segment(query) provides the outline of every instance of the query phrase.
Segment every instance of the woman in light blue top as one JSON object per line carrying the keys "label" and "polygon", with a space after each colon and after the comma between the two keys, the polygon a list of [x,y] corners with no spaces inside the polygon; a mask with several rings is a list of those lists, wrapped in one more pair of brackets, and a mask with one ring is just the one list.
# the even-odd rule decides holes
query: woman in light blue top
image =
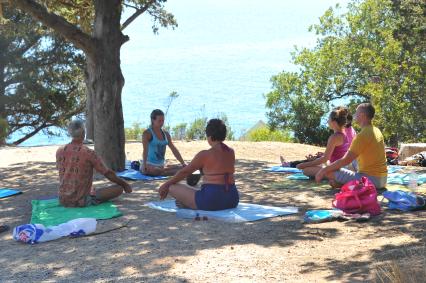
{"label": "woman in light blue top", "polygon": [[[173,143],[170,134],[162,129],[164,122],[164,112],[158,109],[154,109],[151,114],[151,125],[148,129],[144,131],[142,138],[143,148],[143,163],[141,167],[142,173],[153,176],[160,176],[158,175],[167,176],[174,175],[177,171],[186,165],[179,152]],[[177,160],[182,164],[180,165],[166,165],[165,160],[166,145],[169,146]]]}

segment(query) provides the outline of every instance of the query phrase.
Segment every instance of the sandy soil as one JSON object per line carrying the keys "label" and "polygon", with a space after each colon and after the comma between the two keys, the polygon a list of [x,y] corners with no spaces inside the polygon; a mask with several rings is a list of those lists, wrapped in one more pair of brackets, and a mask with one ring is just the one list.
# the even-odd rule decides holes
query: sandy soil
{"label": "sandy soil", "polygon": [[[373,280],[376,265],[396,259],[411,258],[419,253],[424,256],[425,238],[425,212],[400,213],[388,211],[366,223],[346,222],[333,222],[306,225],[301,222],[304,212],[309,209],[330,209],[335,191],[327,189],[313,190],[307,185],[295,189],[273,186],[283,180],[283,175],[263,173],[261,168],[278,163],[280,153],[290,160],[301,158],[306,154],[317,152],[320,148],[305,145],[264,142],[257,143],[243,142],[230,142],[237,155],[236,177],[241,201],[269,205],[281,206],[294,205],[300,208],[300,214],[241,224],[232,224],[215,221],[194,221],[177,219],[175,215],[147,208],[142,204],[158,198],[156,190],[161,182],[133,182],[134,193],[123,196],[114,201],[123,213],[124,217],[98,222],[98,230],[107,230],[119,226],[130,220],[128,227],[95,236],[82,238],[64,238],[54,241],[31,246],[13,241],[10,232],[0,234],[0,282],[24,282],[47,281],[76,282],[86,281],[95,282],[268,282],[363,282]],[[31,213],[30,200],[55,195],[57,191],[57,175],[55,169],[54,156],[57,146],[24,148],[0,148],[0,187],[20,188],[24,194],[0,200],[0,222],[12,227],[29,222]],[[185,160],[190,160],[195,153],[207,147],[206,142],[175,142]],[[128,143],[125,148],[129,159],[138,159],[141,155],[141,145],[137,143]],[[105,179],[97,177],[96,186],[103,186]],[[168,150],[167,158],[173,158]]]}

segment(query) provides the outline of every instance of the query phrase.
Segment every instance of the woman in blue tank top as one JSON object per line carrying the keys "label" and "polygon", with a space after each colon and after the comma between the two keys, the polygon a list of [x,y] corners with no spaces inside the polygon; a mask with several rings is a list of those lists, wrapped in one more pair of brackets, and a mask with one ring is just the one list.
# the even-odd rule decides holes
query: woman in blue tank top
{"label": "woman in blue tank top", "polygon": [[[153,176],[168,176],[173,175],[180,169],[186,165],[182,157],[177,148],[173,144],[170,134],[162,129],[164,122],[164,112],[158,109],[154,109],[151,114],[151,125],[148,129],[144,131],[142,138],[143,148],[143,163],[141,167],[142,173]],[[166,165],[165,160],[165,154],[167,145],[171,149],[174,155],[181,165]]]}
{"label": "woman in blue tank top", "polygon": [[[235,170],[235,155],[234,150],[223,143],[226,136],[226,127],[222,120],[218,119],[211,119],[208,123],[206,129],[206,134],[210,149],[201,151],[197,154],[189,164],[179,171],[159,188],[159,195],[162,200],[169,194],[176,199],[176,202],[179,206],[193,209],[206,210],[220,210],[233,208],[237,206],[239,202],[239,194],[235,184],[234,174]],[[201,190],[185,184],[178,184],[178,182],[189,176],[195,171],[200,169],[203,172]]]}

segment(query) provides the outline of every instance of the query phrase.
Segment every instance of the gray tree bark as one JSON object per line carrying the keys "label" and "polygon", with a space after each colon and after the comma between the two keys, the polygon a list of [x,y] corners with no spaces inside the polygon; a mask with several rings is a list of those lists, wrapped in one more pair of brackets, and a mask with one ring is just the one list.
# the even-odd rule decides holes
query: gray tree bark
{"label": "gray tree bark", "polygon": [[121,46],[126,40],[120,29],[121,5],[121,0],[95,0],[94,2],[96,11],[93,36],[96,41],[96,51],[87,57],[87,71],[88,75],[87,80],[90,105],[93,110],[93,117],[95,149],[102,157],[105,163],[109,165],[112,170],[124,170],[125,156],[125,143],[123,114],[121,100],[121,94],[124,83],[124,78],[121,71],[120,64],[120,52]]}
{"label": "gray tree bark", "polygon": [[87,68],[86,67],[85,74],[86,94],[86,108],[85,112],[86,120],[85,122],[86,126],[86,139],[90,139],[90,140],[94,141],[94,112],[92,99],[94,91],[90,86],[89,80],[89,76]]}

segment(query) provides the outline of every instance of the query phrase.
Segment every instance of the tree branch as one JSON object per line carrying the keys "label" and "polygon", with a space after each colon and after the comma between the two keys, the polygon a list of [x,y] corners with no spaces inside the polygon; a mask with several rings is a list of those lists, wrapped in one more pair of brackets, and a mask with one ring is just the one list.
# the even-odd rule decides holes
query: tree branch
{"label": "tree branch", "polygon": [[22,57],[26,52],[39,42],[38,41],[43,37],[41,36],[37,36],[25,46],[20,49],[16,51],[16,55],[17,54]]}
{"label": "tree branch", "polygon": [[139,8],[135,6],[125,3],[123,3],[124,6],[132,8],[136,10],[139,10]]}
{"label": "tree branch", "polygon": [[338,93],[333,93],[337,95],[335,95],[332,94],[328,96],[331,99],[326,99],[328,103],[329,102],[333,100],[343,98],[349,96],[355,96],[362,97],[370,100],[371,96],[354,91],[350,91],[338,95],[336,94]]}
{"label": "tree branch", "polygon": [[143,8],[137,9],[137,11],[125,21],[122,25],[121,29],[122,31],[129,25],[139,16],[145,12],[150,6],[156,2],[156,0],[152,0],[148,2]]}
{"label": "tree branch", "polygon": [[12,7],[15,6],[21,10],[29,14],[34,18],[46,25],[65,37],[68,40],[87,53],[94,53],[94,48],[95,40],[89,35],[85,33],[80,29],[74,25],[70,23],[64,18],[53,13],[48,12],[47,9],[33,0],[9,0],[9,2]]}
{"label": "tree branch", "polygon": [[41,130],[50,126],[49,124],[44,123],[41,125],[32,132],[17,140],[13,142],[14,145],[18,145],[28,139],[32,137],[36,134]]}

